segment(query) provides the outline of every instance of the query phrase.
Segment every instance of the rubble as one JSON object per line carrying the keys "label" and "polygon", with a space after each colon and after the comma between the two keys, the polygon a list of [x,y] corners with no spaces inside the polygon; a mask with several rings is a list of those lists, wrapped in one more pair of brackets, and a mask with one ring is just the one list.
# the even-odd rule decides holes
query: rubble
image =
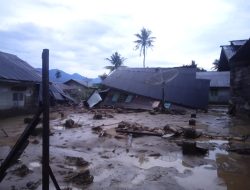
{"label": "rubble", "polygon": [[74,121],[72,119],[68,119],[67,121],[66,119],[65,126],[67,128],[73,128],[74,126]]}
{"label": "rubble", "polygon": [[40,184],[41,186],[41,180],[39,180],[36,182],[31,181],[26,184],[27,189],[29,190],[33,190],[37,189]]}
{"label": "rubble", "polygon": [[84,167],[88,166],[89,164],[89,162],[88,162],[82,158],[80,157],[75,157],[67,156],[65,157],[66,161],[66,164],[75,166]]}
{"label": "rubble", "polygon": [[29,168],[24,164],[21,165],[21,166],[12,171],[12,173],[20,177],[23,177],[27,175],[33,171],[29,170]]}
{"label": "rubble", "polygon": [[134,123],[122,121],[122,122],[119,123],[117,129],[116,127],[116,132],[123,133],[130,133],[134,135],[141,136],[141,135],[158,136],[163,136],[164,134],[164,130],[160,128],[156,128],[150,129],[149,127],[145,127],[137,123]]}
{"label": "rubble", "polygon": [[70,174],[63,179],[67,182],[73,183],[77,185],[84,186],[82,185],[87,185],[92,183],[94,178],[90,173],[90,172],[88,169],[83,171],[78,172],[74,172],[68,173]]}
{"label": "rubble", "polygon": [[94,120],[99,120],[103,119],[103,118],[102,114],[96,113],[93,117]]}
{"label": "rubble", "polygon": [[64,125],[66,129],[67,128],[74,128],[81,127],[81,125],[77,123],[73,122],[75,121],[71,119],[67,119]]}

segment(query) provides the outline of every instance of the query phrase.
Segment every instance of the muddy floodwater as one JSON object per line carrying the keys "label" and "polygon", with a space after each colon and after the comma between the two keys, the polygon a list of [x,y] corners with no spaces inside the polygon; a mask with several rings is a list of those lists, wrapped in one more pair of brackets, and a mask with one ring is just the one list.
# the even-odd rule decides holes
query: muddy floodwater
{"label": "muddy floodwater", "polygon": [[[229,117],[226,113],[227,107],[211,107],[207,113],[198,112],[195,119],[196,123],[195,129],[202,131],[202,137],[192,140],[210,147],[207,153],[202,155],[184,155],[179,143],[184,138],[164,138],[156,136],[137,136],[116,133],[115,129],[120,121],[135,122],[149,128],[163,128],[167,125],[173,127],[187,127],[192,110],[188,110],[185,115],[158,114],[153,115],[148,112],[137,112],[119,113],[107,109],[102,119],[97,120],[93,119],[94,112],[77,110],[70,108],[62,108],[50,114],[50,165],[61,188],[66,190],[93,189],[154,189],[161,190],[166,189],[177,190],[181,189],[196,190],[204,189],[208,190],[215,189],[245,190],[250,189],[250,154],[241,154],[227,150],[230,145],[242,137],[250,136],[250,121]],[[29,138],[29,144],[17,162],[10,167],[4,179],[0,184],[0,190],[11,190],[42,189],[41,179],[42,173],[42,151],[41,124],[38,124],[35,134]],[[20,116],[0,120],[0,162],[1,164],[26,126],[23,121],[26,116]],[[78,127],[68,128],[64,125],[67,119],[72,119]],[[87,181],[83,180],[79,174],[87,169],[91,178]],[[96,127],[102,127],[102,133],[92,130]],[[53,183],[49,182],[51,189],[55,189]],[[232,141],[232,137],[236,137],[234,142]],[[63,112],[63,115],[58,112]]]}

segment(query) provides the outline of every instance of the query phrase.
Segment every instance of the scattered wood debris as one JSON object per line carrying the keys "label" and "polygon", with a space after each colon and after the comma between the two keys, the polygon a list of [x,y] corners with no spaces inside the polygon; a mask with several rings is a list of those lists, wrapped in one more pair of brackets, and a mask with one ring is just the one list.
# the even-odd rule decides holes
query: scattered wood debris
{"label": "scattered wood debris", "polygon": [[68,182],[75,183],[73,184],[84,186],[82,185],[87,185],[92,183],[94,178],[90,173],[90,172],[88,169],[83,171],[77,172],[70,172],[69,175],[64,178],[65,181]]}

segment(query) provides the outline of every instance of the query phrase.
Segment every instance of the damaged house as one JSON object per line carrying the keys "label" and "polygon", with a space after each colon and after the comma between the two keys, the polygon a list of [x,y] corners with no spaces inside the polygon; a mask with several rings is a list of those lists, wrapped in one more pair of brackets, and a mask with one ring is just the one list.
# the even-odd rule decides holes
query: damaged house
{"label": "damaged house", "polygon": [[197,72],[196,74],[196,78],[199,79],[206,79],[210,80],[209,101],[209,103],[214,104],[228,104],[230,97],[230,72],[228,71],[219,72],[213,71],[209,71],[207,72]]}
{"label": "damaged house", "polygon": [[150,110],[160,104],[158,103],[164,101],[164,106],[168,107],[171,105],[178,105],[198,109],[207,109],[208,104],[209,80],[203,79],[196,79],[196,69],[179,67],[180,68],[120,68],[111,73],[103,82],[104,85],[110,89],[102,104],[106,106],[114,106],[127,108],[146,109]]}
{"label": "damaged house", "polygon": [[16,56],[15,55],[2,52],[0,52],[0,109],[2,114],[8,110],[16,111],[19,110],[26,110],[31,109],[39,105],[39,85],[41,81],[41,77],[36,71],[36,70],[27,63]]}
{"label": "damaged house", "polygon": [[85,100],[92,94],[95,89],[88,82],[80,80],[71,79],[63,83],[71,88],[66,89],[68,90],[67,91],[70,95],[72,97],[78,102],[82,101],[80,100]]}
{"label": "damaged house", "polygon": [[250,114],[250,38],[236,53],[230,60],[231,67],[230,78],[231,90],[231,94],[232,98],[231,99],[235,109],[234,112],[237,113]]}

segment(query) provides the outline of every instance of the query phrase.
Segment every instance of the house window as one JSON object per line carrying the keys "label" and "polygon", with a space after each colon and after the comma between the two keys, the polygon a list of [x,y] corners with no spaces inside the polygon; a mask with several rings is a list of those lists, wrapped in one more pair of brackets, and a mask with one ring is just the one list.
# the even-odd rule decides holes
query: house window
{"label": "house window", "polygon": [[112,98],[112,102],[117,102],[119,97],[119,93],[115,93]]}
{"label": "house window", "polygon": [[17,93],[13,93],[13,101],[23,101],[24,97],[23,98],[23,93],[15,92]]}
{"label": "house window", "polygon": [[128,95],[125,101],[126,103],[130,103],[132,101],[133,97],[133,95]]}
{"label": "house window", "polygon": [[123,94],[125,93],[121,94],[120,95],[118,99],[118,102],[122,103],[123,101],[124,103],[127,97],[127,94]]}
{"label": "house window", "polygon": [[211,89],[211,93],[210,91],[211,95],[212,96],[218,96],[218,89]]}

